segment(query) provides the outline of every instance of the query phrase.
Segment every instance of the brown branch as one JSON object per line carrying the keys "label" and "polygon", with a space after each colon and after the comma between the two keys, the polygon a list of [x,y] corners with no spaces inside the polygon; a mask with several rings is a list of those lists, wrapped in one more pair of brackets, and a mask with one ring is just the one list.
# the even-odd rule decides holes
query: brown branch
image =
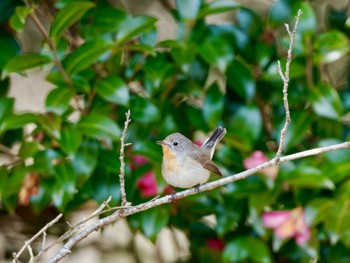
{"label": "brown branch", "polygon": [[287,54],[286,68],[284,74],[283,72],[280,63],[280,61],[278,61],[278,71],[282,80],[283,80],[283,102],[285,110],[286,116],[286,118],[284,126],[281,131],[279,147],[276,154],[275,159],[275,160],[277,164],[280,160],[284,145],[285,137],[290,121],[291,121],[288,100],[288,94],[289,76],[290,66],[292,59],[292,51],[294,43],[295,36],[298,25],[299,19],[302,13],[300,8],[296,17],[295,25],[293,31],[291,32],[288,24],[285,24],[285,26],[290,38],[290,43]]}
{"label": "brown branch", "polygon": [[53,247],[62,242],[68,238],[74,235],[78,230],[82,228],[82,225],[90,220],[95,217],[100,215],[105,212],[104,208],[107,207],[109,208],[109,202],[111,201],[112,197],[110,196],[107,200],[102,203],[91,215],[79,222],[73,225],[71,225],[68,221],[67,224],[69,225],[70,229],[65,232],[61,237],[54,242],[51,243],[47,246],[45,245],[46,241],[46,234],[44,231],[43,236],[43,240],[41,248],[38,254],[35,256],[34,261],[36,261],[46,252]]}
{"label": "brown branch", "polygon": [[[131,206],[117,211],[111,215],[101,219],[91,225],[67,241],[65,245],[61,248],[57,254],[51,258],[49,262],[52,263],[58,262],[70,253],[72,248],[78,243],[92,233],[110,224],[115,221],[133,214],[164,204],[173,202],[174,198],[174,195],[166,195],[166,196],[135,206]],[[237,174],[233,175],[214,181],[201,185],[198,187],[185,190],[175,194],[175,199],[181,199],[188,196],[194,195],[200,192],[208,191],[238,180],[241,180],[266,168],[278,165],[275,161],[275,159],[270,160],[270,161],[253,168]],[[345,142],[339,144],[318,148],[297,153],[286,156],[280,158],[279,163],[282,163],[298,159],[321,154],[326,152],[350,148],[350,142]]]}
{"label": "brown branch", "polygon": [[[74,85],[71,79],[65,70],[59,58],[57,50],[54,42],[50,37],[48,33],[43,25],[37,16],[34,8],[34,11],[30,13],[30,16],[40,32],[47,41],[49,47],[53,55],[54,61],[54,63],[58,69],[68,87],[74,91]],[[73,99],[74,99],[78,111],[82,113],[83,111],[80,106],[79,100],[76,94],[74,93]],[[23,0],[24,4],[28,7],[32,7],[32,6],[28,0]]]}
{"label": "brown branch", "polygon": [[120,189],[121,193],[122,205],[124,208],[132,204],[128,202],[127,201],[125,189],[125,169],[124,154],[124,150],[126,146],[130,145],[130,143],[126,144],[125,144],[124,140],[125,141],[126,134],[129,122],[131,121],[130,118],[130,110],[128,110],[126,114],[126,119],[124,125],[124,129],[122,135],[120,139],[121,143],[119,161],[120,159],[120,173],[119,177],[120,181]]}
{"label": "brown branch", "polygon": [[59,221],[59,219],[64,215],[61,213],[55,218],[47,224],[38,232],[29,240],[26,241],[24,246],[22,247],[18,253],[14,253],[13,256],[14,257],[13,262],[19,262],[19,258],[20,256],[26,248],[30,246],[31,243],[49,228],[57,222]]}

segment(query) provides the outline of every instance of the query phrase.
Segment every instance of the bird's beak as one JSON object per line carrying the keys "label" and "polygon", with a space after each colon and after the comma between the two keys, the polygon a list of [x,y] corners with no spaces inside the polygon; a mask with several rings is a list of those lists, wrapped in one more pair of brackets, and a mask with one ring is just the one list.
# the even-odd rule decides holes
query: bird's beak
{"label": "bird's beak", "polygon": [[157,141],[156,143],[160,145],[166,145],[165,141],[163,140],[161,141]]}

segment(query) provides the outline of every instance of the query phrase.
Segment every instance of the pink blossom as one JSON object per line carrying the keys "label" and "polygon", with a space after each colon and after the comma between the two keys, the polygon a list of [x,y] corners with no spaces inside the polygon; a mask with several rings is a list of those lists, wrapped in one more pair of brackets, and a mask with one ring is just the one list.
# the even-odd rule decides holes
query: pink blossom
{"label": "pink blossom", "polygon": [[265,154],[261,151],[254,151],[252,155],[247,158],[243,161],[243,164],[246,169],[250,169],[255,167],[263,163],[268,161],[269,160]]}
{"label": "pink blossom", "polygon": [[132,171],[136,169],[138,167],[144,164],[150,163],[149,162],[149,161],[147,157],[140,155],[133,155],[132,157],[132,161],[133,161],[130,165],[130,167]]}
{"label": "pink blossom", "polygon": [[219,251],[222,251],[224,249],[225,245],[223,241],[221,240],[223,239],[215,238],[211,238],[206,241],[206,246],[211,249]]}
{"label": "pink blossom", "polygon": [[306,242],[310,237],[311,233],[309,227],[306,225],[304,212],[302,208],[296,208],[290,211],[275,211],[264,213],[262,216],[263,223],[266,227],[274,229],[274,233],[278,238],[283,239],[294,237],[297,244],[302,244]]}
{"label": "pink blossom", "polygon": [[141,195],[144,197],[148,197],[153,196],[157,194],[157,183],[153,171],[150,171],[145,174],[138,180],[137,185],[138,189],[141,191]]}
{"label": "pink blossom", "polygon": [[132,160],[133,158],[134,163],[138,166],[148,163],[149,161],[147,157],[140,155],[133,155]]}
{"label": "pink blossom", "polygon": [[[245,159],[243,162],[243,166],[247,169],[250,169],[255,167],[268,161],[269,161],[268,157],[261,151],[258,150],[258,151],[253,152],[253,154]],[[266,168],[262,170],[261,169],[261,173],[272,179],[274,179],[277,177],[278,173],[278,166],[274,166]]]}

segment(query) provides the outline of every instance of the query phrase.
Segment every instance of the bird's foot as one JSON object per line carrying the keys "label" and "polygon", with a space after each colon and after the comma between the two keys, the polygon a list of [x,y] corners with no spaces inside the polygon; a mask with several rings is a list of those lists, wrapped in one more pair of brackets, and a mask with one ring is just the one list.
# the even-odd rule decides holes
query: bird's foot
{"label": "bird's foot", "polygon": [[172,202],[176,201],[176,191],[174,190],[171,195],[170,199],[172,200],[170,201],[174,201]]}
{"label": "bird's foot", "polygon": [[197,194],[198,193],[200,192],[200,184],[199,184],[195,186],[194,187],[195,190]]}

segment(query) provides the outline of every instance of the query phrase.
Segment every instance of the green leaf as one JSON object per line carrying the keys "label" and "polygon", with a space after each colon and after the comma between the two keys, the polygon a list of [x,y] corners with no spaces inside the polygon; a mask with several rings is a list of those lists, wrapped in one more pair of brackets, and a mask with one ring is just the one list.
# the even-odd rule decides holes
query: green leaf
{"label": "green leaf", "polygon": [[335,187],[334,183],[325,175],[318,169],[313,167],[304,165],[300,165],[297,169],[287,173],[284,175],[287,175],[282,178],[285,180],[290,184],[297,187],[308,188],[324,188],[328,189],[333,190]]}
{"label": "green leaf", "polygon": [[72,164],[63,161],[54,167],[56,180],[60,183],[62,188],[64,189],[67,194],[73,195],[76,191],[75,187],[76,185],[76,180],[77,178],[74,170]]}
{"label": "green leaf", "polygon": [[223,262],[240,262],[249,259],[254,262],[264,262],[268,263],[271,262],[271,257],[270,252],[266,244],[262,241],[256,238],[247,236],[243,236],[234,239],[227,243],[223,253]]}
{"label": "green leaf", "polygon": [[143,123],[149,123],[157,121],[160,117],[160,113],[158,108],[156,104],[151,101],[150,99],[146,99],[141,97],[135,97],[131,102],[131,107],[129,108],[133,109],[133,114],[132,112],[133,118],[134,120]]}
{"label": "green leaf", "polygon": [[29,54],[24,54],[20,56],[17,56],[11,59],[5,64],[4,69],[2,73],[2,79],[3,79],[9,75],[7,74],[14,73],[12,72],[20,73],[26,70],[30,69],[47,64],[51,62],[51,59],[47,56],[36,53],[27,53]]}
{"label": "green leaf", "polygon": [[230,130],[233,130],[237,132],[236,134],[238,138],[242,140],[247,144],[248,150],[250,145],[260,137],[262,130],[262,121],[260,112],[256,106],[241,106],[236,112],[231,120],[229,124]]}
{"label": "green leaf", "polygon": [[64,127],[61,131],[59,144],[64,152],[69,155],[74,155],[75,153],[78,149],[82,141],[82,136],[81,132],[75,127],[69,126],[68,127]]}
{"label": "green leaf", "polygon": [[60,161],[61,161],[62,156],[59,152],[52,149],[46,149],[48,150],[39,151],[34,157],[33,169],[38,172],[45,174],[53,174],[54,172],[54,164],[59,162]]}
{"label": "green leaf", "polygon": [[70,3],[69,3],[62,9],[58,12],[53,21],[51,25],[50,32],[50,37],[55,38],[56,38],[60,37],[63,31],[67,29],[80,19],[89,9],[95,6],[95,4],[91,2],[83,2],[75,1]]}
{"label": "green leaf", "polygon": [[119,139],[120,135],[121,135],[121,131],[117,124],[109,118],[105,116],[101,115],[88,115],[81,118],[77,125],[80,131],[87,136],[92,138],[103,139],[110,139],[115,140]]}
{"label": "green leaf", "polygon": [[335,30],[331,30],[326,32],[319,34],[316,38],[313,44],[313,59],[316,64],[320,65],[326,63],[331,63],[343,57],[348,53],[350,49],[350,45],[348,37],[343,33],[339,31]]}
{"label": "green leaf", "polygon": [[[88,77],[84,77],[80,75],[76,74],[74,74],[70,76],[74,89],[76,92],[89,93],[91,88],[88,79]],[[47,81],[48,81],[56,86],[60,87],[64,87],[68,85],[67,84],[66,82],[59,71],[52,70],[46,77]]]}
{"label": "green leaf", "polygon": [[118,42],[121,43],[130,40],[139,35],[143,33],[147,32],[153,28],[155,23],[157,22],[156,18],[147,16],[141,16],[137,17],[130,17],[128,18],[120,29],[116,37]]}
{"label": "green leaf", "polygon": [[293,1],[276,1],[271,7],[269,11],[268,18],[269,22],[273,27],[277,27],[287,22],[292,15],[292,10],[291,5]]}
{"label": "green leaf", "polygon": [[199,45],[199,52],[205,61],[210,65],[215,65],[222,73],[226,72],[228,65],[232,62],[234,58],[234,54],[232,46],[226,39],[219,35],[210,35]]}
{"label": "green leaf", "polygon": [[28,15],[34,11],[35,10],[31,7],[21,6],[16,6],[15,12],[11,17],[9,21],[10,22],[10,26],[16,31],[18,32],[22,32],[24,28],[26,21]]}
{"label": "green leaf", "polygon": [[104,34],[108,34],[118,32],[122,27],[123,23],[128,19],[129,15],[125,11],[107,6],[101,6],[101,5],[94,9],[89,10],[83,18],[81,22],[82,32],[86,37],[84,38],[91,39],[95,36],[100,36]]}
{"label": "green leaf", "polygon": [[77,73],[84,70],[94,63],[104,54],[110,49],[112,48],[112,44],[109,44],[102,41],[97,40],[93,40],[85,43],[71,53],[64,59],[62,63],[68,74]]}
{"label": "green leaf", "polygon": [[59,87],[54,89],[48,94],[48,95],[46,99],[46,108],[47,112],[52,112],[58,114],[56,115],[61,115],[68,109],[71,100],[74,95],[73,91],[67,87]]}
{"label": "green leaf", "polygon": [[102,167],[108,171],[115,173],[119,173],[120,171],[120,167],[119,152],[114,150],[111,151],[107,150],[100,150],[98,157],[98,165]]}
{"label": "green leaf", "polygon": [[34,156],[40,149],[40,144],[36,141],[24,141],[21,146],[19,150],[18,155],[23,159],[29,158]]}
{"label": "green leaf", "polygon": [[343,237],[349,232],[350,212],[349,205],[349,201],[345,199],[346,200],[339,200],[332,205],[327,211],[327,217],[325,217],[325,228],[329,236],[331,244],[335,244]]}
{"label": "green leaf", "polygon": [[201,0],[190,0],[192,1],[184,0],[176,0],[176,6],[180,17],[184,20],[193,20],[196,18],[201,6]]}
{"label": "green leaf", "polygon": [[162,158],[161,148],[154,142],[156,141],[149,141],[151,140],[143,141],[139,140],[134,142],[133,145],[133,153],[135,154],[139,154],[145,156],[151,160],[155,162],[161,162]]}
{"label": "green leaf", "polygon": [[121,105],[126,106],[127,104],[128,106],[130,94],[129,96],[129,90],[127,84],[120,77],[116,76],[110,76],[106,78],[105,78],[98,82],[95,86],[96,92],[103,98],[107,101]]}
{"label": "green leaf", "polygon": [[156,209],[151,209],[143,212],[141,215],[141,226],[143,231],[146,236],[152,240],[155,240],[160,231],[165,227],[169,220],[170,214],[167,208],[165,207],[160,207]]}
{"label": "green leaf", "polygon": [[98,147],[98,142],[94,140],[84,140],[81,144],[78,150],[74,155],[73,164],[76,174],[80,176],[85,180],[91,175],[95,168],[97,164],[99,150]]}
{"label": "green leaf", "polygon": [[223,0],[218,0],[220,1],[216,1],[208,2],[204,3],[199,12],[197,18],[203,18],[206,16],[214,14],[217,14],[229,11],[237,8],[238,6],[239,8],[239,4],[236,3],[231,1]]}
{"label": "green leaf", "polygon": [[339,120],[342,115],[342,104],[339,95],[336,90],[332,87],[326,84],[320,84],[312,88],[311,91],[310,99],[314,112],[318,115],[327,118],[335,120]]}
{"label": "green leaf", "polygon": [[[312,122],[312,118],[310,118],[310,114],[306,112],[295,112],[297,113],[292,113],[291,116],[292,121],[289,126],[285,137],[284,148],[287,151],[292,148],[294,147],[304,139],[308,132],[310,128]],[[284,124],[284,119],[280,126],[281,129],[278,129],[278,141],[279,139],[280,134],[279,132],[282,128]]]}
{"label": "green leaf", "polygon": [[203,111],[203,116],[209,127],[214,129],[218,124],[222,117],[222,115],[224,108],[224,97],[218,85],[216,83],[209,87],[206,95],[204,100]]}
{"label": "green leaf", "polygon": [[323,197],[319,197],[321,198],[312,199],[307,205],[305,209],[305,219],[308,226],[315,226],[319,224],[321,222],[327,217],[328,211],[330,207],[334,206],[335,202],[331,199]]}
{"label": "green leaf", "polygon": [[9,33],[3,31],[0,35],[0,51],[1,49],[0,56],[0,69],[2,69],[7,62],[9,60],[17,56],[21,49],[18,43],[14,37]]}
{"label": "green leaf", "polygon": [[235,91],[241,98],[249,100],[250,99],[254,97],[256,89],[256,85],[252,75],[248,68],[238,60],[233,60],[231,64],[229,66],[227,70],[227,75],[228,87]]}
{"label": "green leaf", "polygon": [[158,35],[157,29],[154,24],[154,26],[149,31],[141,34],[140,37],[140,43],[144,45],[145,46],[149,46],[153,52],[153,48],[152,47],[156,44]]}
{"label": "green leaf", "polygon": [[302,12],[302,15],[300,16],[299,21],[297,32],[297,34],[301,34],[304,38],[309,38],[313,36],[317,29],[317,21],[315,12],[313,8],[310,3],[306,2],[303,2],[293,5],[292,13],[296,16],[298,12],[299,8]]}
{"label": "green leaf", "polygon": [[262,28],[263,23],[260,17],[255,13],[251,10],[246,8],[239,8],[236,15],[237,25],[243,30],[251,37],[253,38],[257,38],[262,32],[263,30],[263,26]]}
{"label": "green leaf", "polygon": [[40,120],[39,116],[31,113],[23,113],[25,114],[12,115],[5,119],[0,125],[0,134],[5,131],[14,129],[21,128],[25,125],[29,123],[35,123],[39,121]]}
{"label": "green leaf", "polygon": [[0,98],[0,123],[2,123],[4,119],[5,119],[11,115],[13,111],[14,105],[14,99],[12,98]]}

